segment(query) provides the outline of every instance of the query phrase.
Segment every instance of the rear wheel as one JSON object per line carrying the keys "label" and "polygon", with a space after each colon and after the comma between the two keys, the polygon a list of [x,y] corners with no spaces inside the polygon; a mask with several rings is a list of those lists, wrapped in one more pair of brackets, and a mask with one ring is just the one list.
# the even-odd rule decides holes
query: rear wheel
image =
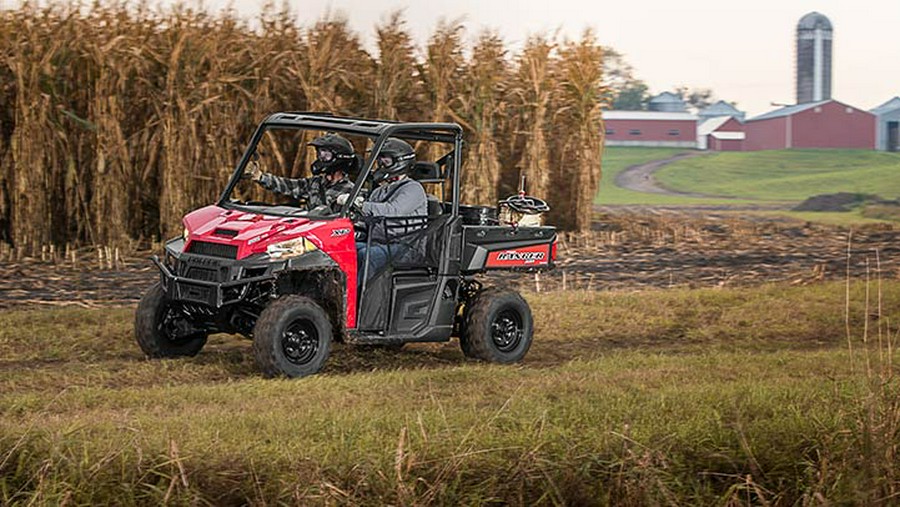
{"label": "rear wheel", "polygon": [[151,358],[165,358],[189,356],[196,356],[206,343],[208,336],[206,332],[195,328],[189,320],[188,316],[179,310],[177,304],[168,299],[160,283],[158,282],[151,286],[142,298],[138,306],[135,317],[135,336],[138,344],[144,354]]}
{"label": "rear wheel", "polygon": [[525,300],[515,291],[497,288],[488,288],[478,293],[467,306],[460,341],[461,348],[466,356],[490,362],[503,363],[512,363],[520,361],[530,348],[533,335],[533,320],[530,308]]}
{"label": "rear wheel", "polygon": [[332,337],[332,328],[330,320],[324,310],[311,299],[301,296],[286,296],[275,300],[262,312],[254,328],[254,352],[257,364],[264,375],[268,377],[280,376],[299,377],[315,374],[322,368],[330,352]]}

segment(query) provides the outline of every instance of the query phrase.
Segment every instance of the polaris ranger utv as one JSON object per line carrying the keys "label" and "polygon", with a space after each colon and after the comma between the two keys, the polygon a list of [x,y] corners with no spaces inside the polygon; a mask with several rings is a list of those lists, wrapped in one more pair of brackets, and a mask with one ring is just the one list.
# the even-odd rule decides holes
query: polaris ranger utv
{"label": "polaris ranger utv", "polygon": [[[183,237],[166,242],[164,256],[151,258],[160,271],[160,281],[149,288],[136,310],[135,335],[141,350],[151,358],[197,355],[213,332],[238,333],[252,339],[256,362],[265,376],[299,377],[316,373],[324,366],[333,341],[398,347],[407,342],[442,342],[457,336],[465,356],[486,361],[511,364],[522,359],[531,345],[534,324],[529,306],[515,290],[482,287],[475,276],[490,270],[542,270],[554,267],[557,235],[554,228],[542,226],[527,216],[548,209],[542,201],[520,194],[503,201],[505,216],[499,216],[496,208],[460,204],[460,175],[463,143],[461,126],[453,123],[406,123],[339,117],[325,113],[274,113],[258,126],[218,202],[185,215]],[[331,209],[306,209],[301,202],[270,203],[246,198],[263,192],[244,177],[245,170],[262,153],[264,136],[279,133],[299,137],[311,132],[333,132],[358,139],[370,146],[370,153],[360,165],[350,197],[337,213]],[[410,177],[421,182],[428,192],[428,216],[406,220],[364,219],[355,212],[354,201],[372,185],[370,176],[382,145],[392,137],[412,142],[423,141],[445,147],[447,153],[434,161],[417,162]],[[376,227],[397,228],[400,221],[398,240],[409,246],[375,273],[368,273],[368,258],[358,263],[356,241],[372,241],[365,231]],[[360,288],[356,285],[358,264],[365,271]],[[278,160],[297,159],[295,153],[279,153]]]}

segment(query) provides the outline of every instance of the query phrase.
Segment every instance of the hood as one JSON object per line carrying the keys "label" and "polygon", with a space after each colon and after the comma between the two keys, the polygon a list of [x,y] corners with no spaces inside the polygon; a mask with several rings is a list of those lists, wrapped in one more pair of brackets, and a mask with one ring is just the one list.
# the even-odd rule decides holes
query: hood
{"label": "hood", "polygon": [[212,205],[194,211],[184,216],[183,223],[189,235],[186,250],[192,242],[199,241],[235,246],[237,250],[236,258],[241,259],[251,255],[265,252],[268,245],[304,236],[321,248],[323,247],[321,238],[328,238],[334,236],[334,230],[336,226],[346,227],[347,219],[313,220],[303,217],[291,217],[275,216],[224,208]]}

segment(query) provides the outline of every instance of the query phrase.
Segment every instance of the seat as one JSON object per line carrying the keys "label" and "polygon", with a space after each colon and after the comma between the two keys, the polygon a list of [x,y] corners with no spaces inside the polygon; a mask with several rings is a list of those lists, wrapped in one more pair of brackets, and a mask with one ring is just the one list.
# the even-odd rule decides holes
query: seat
{"label": "seat", "polygon": [[410,172],[410,177],[422,183],[443,183],[440,167],[436,162],[421,161],[417,161]]}
{"label": "seat", "polygon": [[410,249],[400,258],[391,259],[394,267],[405,271],[410,270],[425,270],[433,273],[439,266],[443,247],[444,233],[450,215],[438,215],[429,220],[428,225],[422,229],[404,237],[399,241],[408,245]]}
{"label": "seat", "polygon": [[427,202],[427,215],[430,221],[444,213],[443,206],[440,200],[435,196],[431,194],[426,194]]}

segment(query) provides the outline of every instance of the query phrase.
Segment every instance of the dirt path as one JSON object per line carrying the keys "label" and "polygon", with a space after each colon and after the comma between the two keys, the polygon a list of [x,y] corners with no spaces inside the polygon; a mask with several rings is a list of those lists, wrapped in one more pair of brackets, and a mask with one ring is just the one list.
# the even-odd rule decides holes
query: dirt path
{"label": "dirt path", "polygon": [[633,191],[674,196],[709,198],[730,198],[727,197],[688,192],[677,191],[663,187],[654,178],[654,173],[669,164],[686,159],[706,155],[706,153],[696,151],[681,153],[665,159],[653,161],[628,167],[616,176],[615,185]]}

